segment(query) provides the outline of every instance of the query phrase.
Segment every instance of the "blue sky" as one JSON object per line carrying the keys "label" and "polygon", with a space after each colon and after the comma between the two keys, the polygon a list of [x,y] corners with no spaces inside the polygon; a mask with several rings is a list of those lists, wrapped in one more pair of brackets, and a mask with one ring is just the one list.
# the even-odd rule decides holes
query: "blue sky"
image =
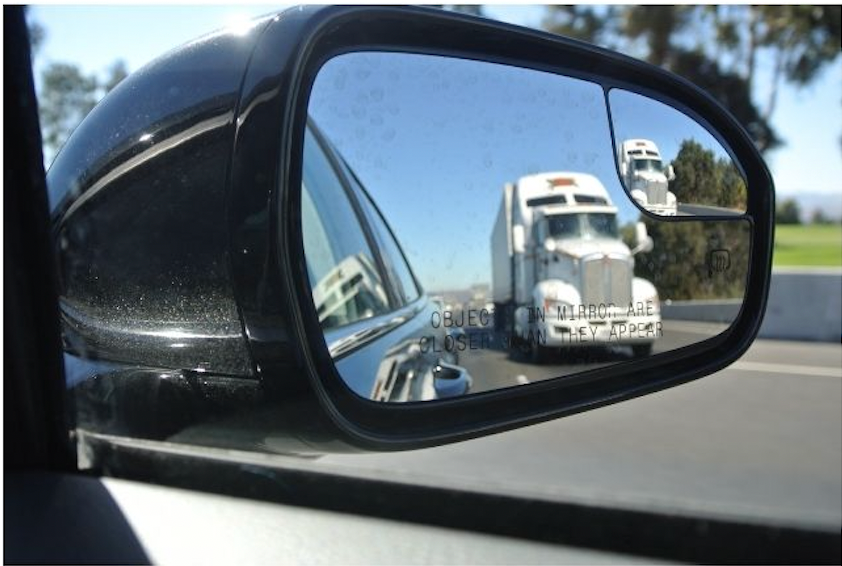
{"label": "blue sky", "polygon": [[[47,39],[36,60],[37,69],[51,61],[70,61],[81,65],[86,72],[102,73],[116,58],[123,58],[130,70],[135,70],[157,56],[204,33],[245,20],[250,17],[275,11],[272,6],[196,6],[174,7],[152,6],[84,6],[34,6],[29,15],[46,27]],[[784,147],[766,156],[780,196],[805,192],[826,194],[832,203],[829,208],[842,208],[842,151],[839,141],[842,131],[842,57],[811,86],[800,90],[783,85],[772,123],[786,143]],[[412,170],[415,175],[427,175],[432,186],[444,186],[440,179],[453,179],[466,174],[446,158],[435,166],[436,178],[429,169],[411,169],[412,163],[391,162],[391,167],[375,167],[375,160],[355,159],[354,155],[347,155],[371,190],[387,213],[412,257],[411,262],[430,288],[458,286],[475,279],[482,279],[488,262],[475,260],[446,282],[434,276],[439,271],[425,265],[419,242],[425,241],[440,249],[451,249],[454,241],[463,242],[462,254],[470,255],[480,240],[485,241],[491,225],[473,228],[483,237],[468,235],[471,224],[459,220],[458,211],[469,211],[468,195],[430,194],[426,206],[436,202],[442,225],[459,226],[442,234],[419,233],[411,222],[403,222],[399,211],[406,208],[400,198],[401,193],[378,188],[391,186],[394,181],[389,175]],[[484,167],[485,153],[472,151],[469,139],[454,144],[456,130],[452,128],[450,140],[454,148],[461,147],[461,158],[479,159],[478,166],[484,175],[461,179],[464,186],[472,182],[477,191],[491,186],[495,191],[518,170],[527,171],[533,166],[543,167],[541,152],[522,144],[510,146],[522,150],[506,164],[492,158],[492,166]],[[489,6],[486,11],[488,15],[508,22],[528,25],[539,25],[543,11],[542,6]],[[602,179],[608,178],[604,145],[592,164]],[[516,119],[529,105],[510,108],[512,119]],[[497,208],[497,197],[484,199],[484,208]],[[472,218],[484,218],[487,211],[482,208],[472,212]],[[634,114],[629,112],[630,130],[638,131]],[[416,214],[426,210],[420,200],[413,209]],[[669,158],[668,142],[663,143],[662,151]],[[757,91],[757,98],[765,101],[767,93]],[[540,116],[529,117],[540,127]],[[766,81],[758,80],[758,89],[764,88]],[[411,154],[413,147],[400,146]],[[617,186],[607,186],[614,194]]]}
{"label": "blue sky", "polygon": [[[37,63],[42,64],[48,60],[77,62],[90,72],[103,72],[116,57],[124,58],[131,71],[172,48],[205,33],[251,16],[274,12],[275,7],[268,5],[166,7],[162,6],[99,6],[39,5],[31,8],[31,15],[46,27],[48,37]],[[804,191],[826,193],[842,203],[842,151],[839,140],[842,132],[842,56],[830,67],[824,70],[820,79],[806,88],[799,90],[784,84],[772,122],[786,143],[785,147],[766,156],[780,194],[787,195]],[[539,25],[544,7],[532,5],[506,6],[487,6],[488,15],[512,23],[524,25]],[[758,80],[757,95],[760,100],[766,100],[765,80]]]}
{"label": "blue sky", "polygon": [[358,174],[392,226],[424,286],[429,289],[459,288],[488,281],[491,273],[490,240],[493,222],[501,203],[503,185],[527,174],[561,170],[589,172],[601,178],[628,219],[636,218],[637,212],[624,196],[616,176],[603,90],[593,83],[513,67],[433,56],[386,53],[342,55],[328,62],[317,77],[310,103],[310,114]]}
{"label": "blue sky", "polygon": [[[514,67],[433,56],[387,53],[353,53],[332,59],[319,71],[308,108],[316,123],[351,165],[388,219],[424,286],[436,290],[458,288],[488,281],[491,270],[490,234],[500,205],[503,185],[530,174],[554,171],[585,172],[600,179],[618,210],[621,224],[638,220],[639,213],[621,187],[617,176],[603,89],[594,83]],[[668,106],[634,94],[611,91],[620,139],[639,138],[654,139],[667,159],[674,158],[683,139],[694,139],[724,158],[726,153],[704,129]]]}

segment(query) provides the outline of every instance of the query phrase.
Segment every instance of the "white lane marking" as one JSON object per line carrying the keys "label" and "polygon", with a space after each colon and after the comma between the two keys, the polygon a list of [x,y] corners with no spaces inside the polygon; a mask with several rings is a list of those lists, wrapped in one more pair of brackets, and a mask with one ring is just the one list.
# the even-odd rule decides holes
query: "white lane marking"
{"label": "white lane marking", "polygon": [[515,379],[519,385],[525,385],[530,383],[529,379],[524,375],[517,375]]}
{"label": "white lane marking", "polygon": [[765,372],[770,373],[812,375],[816,376],[837,377],[842,377],[842,367],[829,367],[762,363],[758,362],[738,361],[725,369],[730,369],[730,368],[747,371]]}

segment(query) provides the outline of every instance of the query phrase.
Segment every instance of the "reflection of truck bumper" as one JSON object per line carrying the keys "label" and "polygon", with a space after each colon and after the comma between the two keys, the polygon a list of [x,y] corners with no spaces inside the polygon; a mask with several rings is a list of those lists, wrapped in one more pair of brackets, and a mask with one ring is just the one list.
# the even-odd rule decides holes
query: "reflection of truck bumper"
{"label": "reflection of truck bumper", "polygon": [[539,338],[539,343],[548,347],[574,347],[598,345],[630,345],[651,343],[663,336],[662,322],[659,315],[631,317],[625,319],[591,320],[580,320],[548,321],[536,325],[536,334]]}
{"label": "reflection of truck bumper", "polygon": [[664,205],[646,204],[645,206],[646,210],[657,215],[662,216],[676,216],[677,212],[677,206]]}

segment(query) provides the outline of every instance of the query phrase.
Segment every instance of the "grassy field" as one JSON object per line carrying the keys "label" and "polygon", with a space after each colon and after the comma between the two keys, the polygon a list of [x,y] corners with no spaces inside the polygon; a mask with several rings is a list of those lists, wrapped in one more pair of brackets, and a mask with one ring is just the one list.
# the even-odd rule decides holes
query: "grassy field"
{"label": "grassy field", "polygon": [[778,225],[776,229],[773,266],[842,266],[842,225]]}

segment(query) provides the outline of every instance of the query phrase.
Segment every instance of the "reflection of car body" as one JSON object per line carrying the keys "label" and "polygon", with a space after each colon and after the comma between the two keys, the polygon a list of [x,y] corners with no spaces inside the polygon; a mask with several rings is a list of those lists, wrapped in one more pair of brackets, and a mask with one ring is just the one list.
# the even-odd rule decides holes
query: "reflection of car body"
{"label": "reflection of car body", "polygon": [[350,302],[355,302],[355,311],[361,311],[361,318],[371,318],[377,305],[386,302],[386,293],[379,279],[375,274],[377,269],[366,256],[359,254],[346,258],[313,288],[313,297],[319,321],[323,323],[333,316]]}
{"label": "reflection of car body", "polygon": [[516,184],[507,184],[492,234],[493,291],[495,306],[495,323],[497,330],[510,331],[513,338],[529,345],[537,358],[546,347],[562,347],[615,344],[631,345],[637,354],[647,354],[660,333],[661,324],[657,290],[649,281],[634,277],[632,251],[620,240],[616,223],[616,210],[603,186],[594,176],[578,173],[544,173],[521,178]]}
{"label": "reflection of car body", "polygon": [[406,341],[397,345],[391,349],[381,362],[369,397],[376,401],[393,402],[424,401],[466,394],[472,383],[472,379],[464,369],[440,359],[453,352],[439,352],[432,355],[440,360],[434,364],[428,362],[425,344],[414,341]]}
{"label": "reflection of car body", "polygon": [[[437,311],[440,303],[423,294],[391,230],[357,177],[332,145],[311,120],[305,143],[305,171],[303,192],[307,195],[304,215],[305,256],[311,281],[313,302],[331,355],[336,359],[340,375],[357,394],[378,401],[401,402],[428,400],[468,394],[472,381],[466,370],[454,365],[458,360],[455,349],[448,347],[450,334],[446,328],[430,326],[431,313]],[[343,241],[350,231],[358,231],[357,237],[365,241],[371,255],[361,252],[343,256]],[[343,231],[333,232],[326,224],[333,220],[340,200],[351,204],[354,213],[345,219]],[[395,337],[388,348],[367,354],[369,342],[391,333]],[[353,367],[347,367],[340,358],[354,351],[362,351]],[[335,265],[328,270],[316,268],[316,264],[325,262],[325,254],[333,255]],[[330,202],[330,212],[319,207],[320,201]],[[310,170],[318,166],[324,168],[317,173]],[[324,183],[329,176],[336,183]],[[316,269],[323,275],[319,278],[314,275]]]}
{"label": "reflection of car body", "polygon": [[674,179],[674,174],[671,166],[665,168],[661,159],[660,152],[653,141],[642,139],[629,139],[622,143],[620,151],[620,168],[623,180],[633,199],[642,207],[648,211],[659,215],[672,216],[676,215],[677,209],[677,201],[675,196],[668,188],[668,182]]}

